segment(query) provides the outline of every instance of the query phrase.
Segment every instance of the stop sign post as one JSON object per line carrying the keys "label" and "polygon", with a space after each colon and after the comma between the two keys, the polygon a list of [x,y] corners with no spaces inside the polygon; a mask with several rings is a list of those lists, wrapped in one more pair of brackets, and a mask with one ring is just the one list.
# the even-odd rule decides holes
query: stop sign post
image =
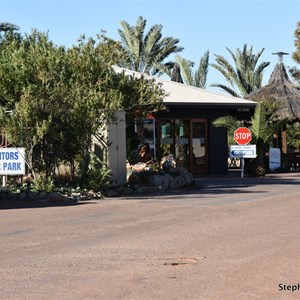
{"label": "stop sign post", "polygon": [[[248,128],[244,127],[239,127],[234,133],[234,138],[235,142],[239,145],[247,145],[252,139],[252,134],[250,130]],[[241,178],[245,177],[244,176],[244,157],[242,157],[241,160]]]}
{"label": "stop sign post", "polygon": [[252,139],[252,134],[250,130],[248,128],[244,127],[239,127],[234,133],[234,139],[237,144],[242,145],[247,145]]}

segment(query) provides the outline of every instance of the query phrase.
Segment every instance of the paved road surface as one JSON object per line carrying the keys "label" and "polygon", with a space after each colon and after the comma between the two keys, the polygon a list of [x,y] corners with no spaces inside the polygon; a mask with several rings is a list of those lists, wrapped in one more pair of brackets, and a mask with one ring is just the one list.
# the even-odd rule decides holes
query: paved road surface
{"label": "paved road surface", "polygon": [[300,299],[300,224],[300,173],[282,176],[270,176],[259,179],[243,178],[203,178],[198,181],[203,188],[145,197],[109,199],[88,202],[81,205],[0,210],[0,232],[1,236],[0,253],[0,299],[53,299],[57,300],[64,299],[152,299]]}

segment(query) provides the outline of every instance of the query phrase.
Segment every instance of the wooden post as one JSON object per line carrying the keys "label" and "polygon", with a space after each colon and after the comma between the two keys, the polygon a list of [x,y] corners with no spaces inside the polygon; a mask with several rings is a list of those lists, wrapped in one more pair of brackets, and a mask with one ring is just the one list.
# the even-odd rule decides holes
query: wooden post
{"label": "wooden post", "polygon": [[283,154],[287,154],[287,130],[286,125],[285,123],[282,127],[281,138],[282,136],[282,152]]}

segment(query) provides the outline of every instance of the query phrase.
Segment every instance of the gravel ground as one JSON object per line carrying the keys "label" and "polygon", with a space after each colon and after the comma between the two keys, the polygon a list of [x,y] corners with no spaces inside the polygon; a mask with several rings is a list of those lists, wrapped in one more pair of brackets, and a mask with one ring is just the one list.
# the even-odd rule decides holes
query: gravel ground
{"label": "gravel ground", "polygon": [[0,232],[1,236],[0,253],[0,299],[53,299],[57,300],[64,299],[191,299],[300,299],[300,173],[279,175],[269,175],[263,178],[198,178],[196,188],[140,197],[124,198],[108,198],[101,200],[84,202],[74,205],[40,207],[8,208],[0,210]]}

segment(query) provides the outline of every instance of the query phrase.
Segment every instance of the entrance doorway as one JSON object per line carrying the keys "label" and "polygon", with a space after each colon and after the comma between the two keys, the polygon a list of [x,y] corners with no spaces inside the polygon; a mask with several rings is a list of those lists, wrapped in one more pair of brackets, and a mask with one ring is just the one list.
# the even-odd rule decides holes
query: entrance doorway
{"label": "entrance doorway", "polygon": [[158,122],[158,146],[157,148],[159,152],[157,156],[162,157],[169,154],[173,155],[176,159],[177,164],[183,166],[195,175],[200,174],[207,174],[208,172],[207,129],[207,119],[160,119]]}

